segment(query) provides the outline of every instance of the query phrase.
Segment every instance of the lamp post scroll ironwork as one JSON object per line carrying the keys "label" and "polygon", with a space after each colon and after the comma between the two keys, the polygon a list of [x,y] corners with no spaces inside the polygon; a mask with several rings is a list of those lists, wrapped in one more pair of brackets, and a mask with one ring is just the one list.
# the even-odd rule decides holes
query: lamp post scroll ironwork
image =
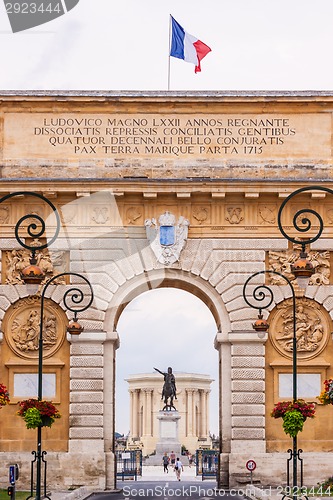
{"label": "lamp post scroll ironwork", "polygon": [[[248,291],[252,281],[260,275],[277,275],[284,279],[291,291],[292,297],[292,312],[293,324],[292,351],[292,384],[293,404],[297,399],[297,357],[296,302],[296,296],[294,288],[290,280],[281,273],[273,270],[263,270],[252,274],[246,281],[243,288],[243,296],[245,301],[249,306],[258,310],[259,312],[258,318],[252,327],[258,332],[259,337],[264,337],[263,332],[268,331],[269,325],[265,319],[263,319],[262,310],[267,309],[271,306],[274,300],[274,294],[272,289],[264,283],[256,285],[252,292],[253,301],[249,300]],[[293,443],[292,450],[287,450],[290,454],[287,464],[287,483],[289,483],[289,461],[292,460],[293,480],[293,491],[296,491],[298,482],[297,479],[297,460],[301,461],[301,479],[303,476],[302,468],[303,462],[299,455],[303,450],[298,450],[297,441],[297,434],[293,438]],[[297,495],[292,497],[297,499]]]}
{"label": "lamp post scroll ironwork", "polygon": [[[20,246],[30,251],[30,265],[23,269],[21,276],[24,283],[37,285],[42,283],[45,278],[43,271],[37,266],[36,252],[49,247],[57,238],[59,234],[61,225],[59,212],[53,203],[41,194],[29,191],[18,191],[6,195],[0,198],[0,204],[15,197],[20,196],[32,197],[40,200],[48,206],[55,218],[55,224],[53,235],[43,243],[39,238],[46,238],[46,224],[43,218],[39,214],[35,213],[27,214],[23,216],[16,222],[14,230],[15,237]],[[89,287],[89,297],[85,302],[85,295],[77,284],[68,285],[69,288],[64,292],[63,301],[66,309],[74,313],[74,317],[67,328],[68,333],[73,335],[82,333],[83,329],[77,320],[77,313],[85,311],[92,303],[94,297],[92,287],[89,281],[83,275],[73,272],[63,272],[55,276],[52,276],[43,286],[41,293],[40,323],[38,349],[38,400],[41,400],[43,396],[43,339],[44,305],[45,294],[49,286],[57,279],[63,276],[69,276],[76,277],[83,281]],[[46,451],[42,451],[42,428],[38,425],[37,440],[37,451],[33,451],[34,458],[31,464],[31,492],[27,499],[33,498],[34,493],[34,464],[36,461],[36,493],[35,500],[41,500],[41,498],[46,498],[50,500],[46,492],[46,463],[45,459]],[[41,491],[42,487],[42,463],[44,463],[44,491],[43,496]],[[29,237],[33,240],[32,244],[29,240]],[[25,237],[22,236],[22,231],[24,231]]]}
{"label": "lamp post scroll ironwork", "polygon": [[[304,187],[296,190],[286,197],[279,208],[277,220],[279,230],[283,236],[290,242],[301,246],[301,251],[298,260],[291,265],[291,271],[301,288],[305,288],[310,277],[315,271],[313,265],[308,259],[306,247],[318,240],[322,234],[324,229],[324,224],[322,216],[315,210],[311,208],[297,208],[292,218],[294,234],[290,234],[288,226],[288,232],[283,228],[282,218],[286,205],[297,196],[313,191],[321,191],[329,194],[333,194],[333,190],[325,186],[318,185]],[[273,270],[264,270],[250,276],[245,283],[243,290],[243,297],[248,305],[259,310],[259,317],[252,327],[260,333],[264,332],[268,330],[268,325],[267,321],[263,319],[262,310],[269,307],[273,303],[274,297],[272,289],[265,284],[257,285],[253,292],[254,303],[249,300],[247,294],[246,289],[252,279],[261,274],[273,274],[278,275],[284,279],[289,286],[292,293],[293,325],[292,354],[292,372],[293,394],[293,403],[297,398],[297,339],[296,330],[297,326],[295,289],[291,281],[281,273]],[[295,500],[298,496],[297,471],[297,462],[301,461],[301,487],[303,480],[303,461],[300,457],[301,450],[297,450],[297,435],[293,439],[293,448],[288,450],[290,456],[287,462],[287,482],[289,485],[289,463],[292,459],[293,480],[292,494],[287,496],[292,496]],[[311,218],[316,220],[316,226]],[[298,236],[294,236],[295,231]]]}
{"label": "lamp post scroll ironwork", "polygon": [[[70,285],[70,288],[64,292],[63,301],[66,309],[74,313],[74,317],[67,329],[68,333],[75,334],[80,334],[83,330],[77,319],[77,313],[82,312],[89,308],[93,301],[94,296],[92,287],[87,278],[80,274],[73,272],[63,272],[49,279],[43,287],[41,294],[40,327],[39,335],[38,364],[38,400],[42,400],[43,396],[43,332],[44,306],[45,294],[50,284],[60,277],[65,276],[74,276],[82,279],[89,288],[89,299],[84,304],[85,296],[77,284]],[[46,465],[44,457],[46,452],[42,450],[42,428],[40,425],[37,430],[37,452],[32,452],[35,458],[32,463],[32,479],[33,477],[33,464],[36,460],[37,465],[36,478],[36,500],[41,500],[41,491],[42,461]],[[44,492],[43,497],[50,500],[46,493],[46,471],[44,477]],[[31,494],[27,499],[32,498],[33,484],[31,486]]]}

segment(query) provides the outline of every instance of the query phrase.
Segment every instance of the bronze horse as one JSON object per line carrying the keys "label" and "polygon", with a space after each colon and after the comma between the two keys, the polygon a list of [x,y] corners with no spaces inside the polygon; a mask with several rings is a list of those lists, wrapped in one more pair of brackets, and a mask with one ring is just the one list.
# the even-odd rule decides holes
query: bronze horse
{"label": "bronze horse", "polygon": [[161,373],[164,377],[164,383],[162,393],[162,398],[161,398],[164,402],[165,406],[163,407],[163,411],[167,411],[176,410],[175,406],[173,404],[173,400],[178,398],[176,396],[176,391],[175,378],[172,372],[172,368],[170,366],[167,373],[163,372],[156,368],[154,368],[157,372]]}

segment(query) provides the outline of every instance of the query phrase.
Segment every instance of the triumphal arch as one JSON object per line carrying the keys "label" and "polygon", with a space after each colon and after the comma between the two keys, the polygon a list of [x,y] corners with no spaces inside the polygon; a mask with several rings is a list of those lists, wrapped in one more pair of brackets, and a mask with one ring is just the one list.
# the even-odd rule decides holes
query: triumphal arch
{"label": "triumphal arch", "polygon": [[[290,267],[298,255],[297,243],[293,245],[278,231],[277,210],[288,195],[302,186],[318,185],[333,188],[332,145],[333,93],[119,92],[2,92],[0,98],[0,196],[18,192],[37,192],[52,201],[61,216],[61,232],[55,241],[37,254],[38,263],[48,277],[68,272],[85,274],[94,289],[94,302],[78,319],[85,329],[79,336],[65,332],[70,315],[61,300],[72,279],[66,275],[50,286],[45,305],[44,356],[45,398],[52,399],[63,417],[43,432],[44,448],[48,453],[48,487],[73,487],[84,484],[101,489],[115,487],[114,425],[115,405],[115,364],[119,342],[117,323],[125,306],[141,292],[160,287],[179,287],[199,297],[210,309],[216,321],[215,347],[219,354],[219,400],[209,402],[219,407],[220,457],[219,484],[234,486],[244,479],[246,461],[256,460],[256,478],[263,484],[284,484],[290,438],[282,430],[281,420],[270,417],[275,402],[291,399],[292,351],[292,310],[290,288],[276,276],[265,281],[276,292],[269,312],[262,311],[270,324],[269,332],[259,338],[252,326],[258,312],[244,303],[243,284],[251,274],[270,268],[291,278]],[[40,241],[47,241],[55,223],[43,201],[27,194],[9,198],[0,205],[1,239],[0,315],[1,319],[0,380],[9,390],[11,402],[0,410],[1,478],[6,478],[9,463],[20,463],[22,483],[29,481],[31,450],[35,449],[36,434],[16,415],[18,401],[34,396],[37,371],[37,332],[40,319],[40,290],[31,294],[22,281],[21,271],[29,261],[29,255],[18,243],[13,231],[17,220],[30,212],[46,218],[47,233]],[[333,444],[332,405],[321,405],[317,398],[325,380],[333,377],[332,313],[333,195],[316,189],[307,191],[285,209],[284,224],[289,229],[294,208],[310,208],[321,213],[325,226],[321,237],[306,251],[317,269],[304,293],[296,285],[299,397],[316,402],[316,419],[308,419],[298,441],[303,451],[306,483],[312,484],[331,475]]]}

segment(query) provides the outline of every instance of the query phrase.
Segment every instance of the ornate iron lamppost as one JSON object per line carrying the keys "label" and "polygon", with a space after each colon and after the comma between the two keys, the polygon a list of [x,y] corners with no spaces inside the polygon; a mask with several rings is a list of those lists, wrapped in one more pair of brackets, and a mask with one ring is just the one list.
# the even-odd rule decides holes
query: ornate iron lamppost
{"label": "ornate iron lamppost", "polygon": [[[282,220],[283,210],[289,202],[297,196],[312,191],[322,191],[333,195],[333,190],[324,186],[308,186],[298,189],[285,198],[280,207],[278,213],[278,227],[282,235],[290,242],[294,244],[301,245],[301,250],[299,258],[291,267],[291,271],[297,280],[299,286],[304,289],[307,285],[308,280],[315,271],[311,263],[307,258],[306,247],[320,238],[324,228],[323,220],[320,214],[316,211],[310,208],[301,208],[296,211],[292,218],[293,227],[291,228],[292,234],[288,234],[283,227]],[[253,297],[255,303],[250,302],[246,294],[246,289],[252,279],[261,274],[275,274],[281,276],[287,283],[291,289],[292,297],[293,321],[292,362],[293,402],[297,401],[297,362],[296,311],[296,299],[294,287],[289,279],[281,273],[271,270],[267,270],[256,273],[249,277],[245,283],[243,290],[243,295],[247,304],[259,310],[259,317],[252,327],[257,331],[259,336],[263,337],[269,326],[266,320],[263,319],[262,313],[262,309],[267,308],[272,304],[274,298],[272,290],[266,284],[257,285],[253,292]],[[302,459],[299,457],[302,450],[298,450],[297,443],[297,434],[293,439],[293,445],[292,450],[288,450],[290,457],[287,462],[287,481],[289,484],[289,463],[292,459],[293,481],[292,498],[297,498],[298,485],[297,476],[297,460],[301,461],[301,484],[302,482]],[[316,226],[310,219],[311,215],[316,222]]]}
{"label": "ornate iron lamppost", "polygon": [[[60,277],[65,276],[73,276],[81,279],[89,288],[89,294],[86,302],[83,292],[79,289],[77,284],[73,285],[64,293],[63,300],[66,309],[74,313],[73,319],[67,327],[67,332],[73,335],[78,335],[84,330],[77,319],[77,313],[82,312],[89,308],[93,300],[93,291],[90,283],[85,277],[80,274],[72,272],[63,272],[49,279],[44,286],[41,293],[40,327],[39,336],[38,363],[38,400],[42,400],[43,396],[43,334],[44,304],[45,294],[50,284]],[[31,466],[31,494],[27,499],[32,498],[33,488],[33,468],[35,461],[37,465],[36,478],[36,493],[35,500],[39,500],[45,498],[51,500],[46,493],[46,462],[44,458],[46,452],[42,450],[42,426],[37,427],[37,452],[32,452],[34,456]],[[42,461],[45,465],[44,484],[44,492],[42,497],[41,494]]]}
{"label": "ornate iron lamppost", "polygon": [[[292,296],[292,310],[293,326],[292,349],[292,375],[293,397],[293,404],[297,399],[297,348],[296,325],[296,296],[294,288],[290,280],[285,276],[277,271],[269,270],[265,270],[252,274],[246,281],[243,288],[243,296],[246,303],[251,307],[259,310],[258,318],[252,326],[258,333],[259,338],[265,338],[265,333],[269,330],[269,325],[267,321],[263,319],[262,310],[270,307],[274,299],[274,295],[272,289],[265,284],[257,284],[252,291],[252,297],[254,301],[249,300],[247,293],[252,281],[256,282],[255,278],[259,276],[268,274],[277,275],[283,278],[290,288]],[[289,483],[289,462],[292,458],[293,480],[293,491],[295,493],[292,498],[297,498],[297,460],[301,461],[302,468],[302,459],[299,457],[302,450],[298,450],[297,441],[297,434],[293,438],[293,447],[287,451],[290,453],[290,458],[287,463],[287,483]]]}
{"label": "ornate iron lamppost", "polygon": [[[30,264],[21,272],[21,279],[28,285],[39,285],[45,278],[43,271],[37,266],[36,252],[49,247],[58,237],[60,230],[60,217],[56,208],[50,200],[38,193],[26,191],[21,191],[6,195],[0,199],[0,204],[16,196],[31,196],[43,201],[50,207],[55,218],[55,227],[53,236],[45,243],[39,242],[38,238],[45,237],[46,229],[46,225],[44,219],[38,214],[29,214],[25,215],[18,220],[15,226],[15,237],[18,243],[24,248],[31,251]],[[77,322],[77,313],[85,311],[92,304],[93,298],[93,291],[90,283],[85,277],[80,274],[72,272],[64,272],[50,278],[43,286],[41,294],[40,326],[39,330],[38,353],[38,400],[42,400],[43,396],[43,340],[44,306],[45,294],[50,284],[60,277],[65,276],[70,276],[78,278],[83,281],[83,284],[88,286],[89,293],[86,299],[84,294],[77,284],[68,285],[63,297],[63,302],[67,310],[73,312],[74,316],[67,328],[67,332],[73,335],[79,334],[83,331],[83,327]],[[37,440],[37,451],[33,451],[34,458],[31,464],[31,490],[30,495],[27,499],[33,498],[34,484],[34,463],[36,463],[36,493],[35,500],[40,500],[43,498],[51,499],[46,495],[46,461],[44,459],[46,452],[42,450],[42,428],[38,425]],[[42,464],[43,462],[45,467],[44,476],[44,492],[42,496],[41,490]],[[20,235],[23,229],[26,235],[33,240],[37,240],[31,244],[24,238]],[[30,220],[26,228],[24,224]]]}

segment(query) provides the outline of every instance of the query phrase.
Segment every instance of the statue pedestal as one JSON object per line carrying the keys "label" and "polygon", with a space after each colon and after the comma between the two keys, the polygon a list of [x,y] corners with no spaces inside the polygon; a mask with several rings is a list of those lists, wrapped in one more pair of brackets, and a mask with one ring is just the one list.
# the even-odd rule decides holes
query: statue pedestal
{"label": "statue pedestal", "polygon": [[157,465],[162,466],[162,457],[166,452],[169,456],[172,451],[176,454],[176,458],[181,456],[181,446],[178,435],[178,427],[179,419],[181,418],[177,410],[166,411],[160,410],[157,416],[159,423],[159,436],[158,441],[156,444],[156,453],[144,461],[144,465]]}
{"label": "statue pedestal", "polygon": [[165,411],[161,410],[157,416],[157,418],[159,421],[159,439],[156,445],[156,455],[163,456],[166,451],[169,455],[173,451],[178,456],[180,456],[181,450],[181,445],[179,441],[178,432],[178,427],[179,419],[181,418],[177,410]]}

